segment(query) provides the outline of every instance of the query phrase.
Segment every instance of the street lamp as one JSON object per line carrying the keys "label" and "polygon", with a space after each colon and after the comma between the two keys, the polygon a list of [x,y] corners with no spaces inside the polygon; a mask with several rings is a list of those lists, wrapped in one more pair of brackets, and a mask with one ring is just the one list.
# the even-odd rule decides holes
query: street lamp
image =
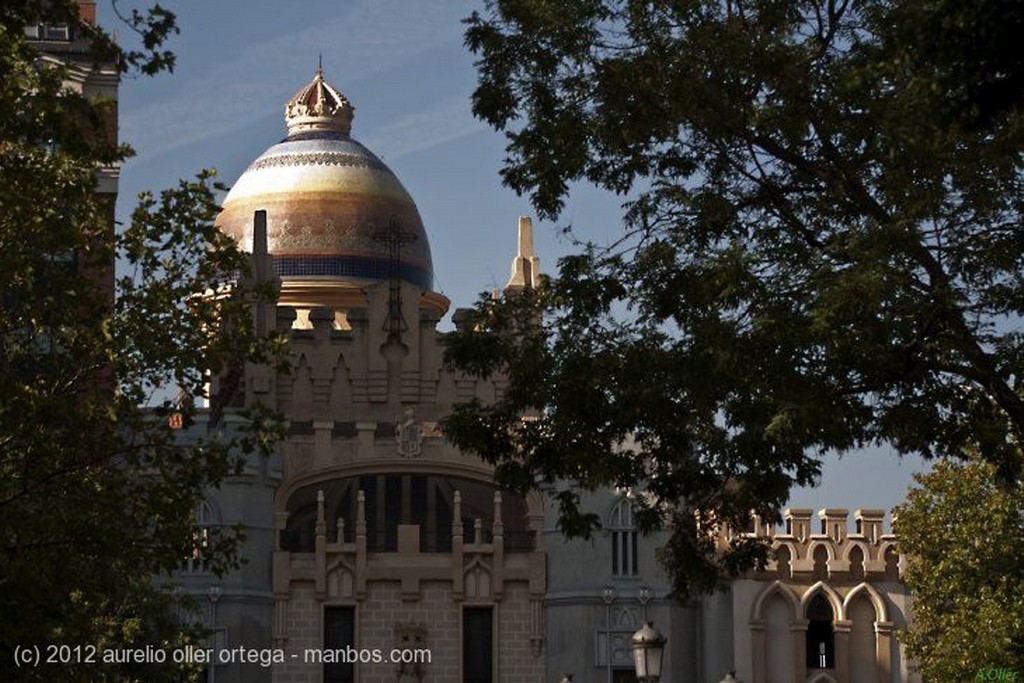
{"label": "street lamp", "polygon": [[[219,586],[212,586],[207,589],[207,595],[211,605],[211,628],[213,632],[213,644],[219,656],[219,649],[216,642],[217,624],[217,605],[221,596],[221,590]],[[216,677],[216,667],[213,662],[209,668],[209,683],[215,683]]]}
{"label": "street lamp", "polygon": [[612,623],[611,610],[613,602],[616,600],[618,593],[614,586],[608,583],[602,592],[602,599],[606,605],[606,635],[605,642],[607,659],[606,664],[607,683],[612,683],[613,678],[612,667],[612,650],[611,639]]}
{"label": "street lamp", "polygon": [[637,631],[633,635],[630,640],[633,651],[636,675],[639,683],[659,683],[661,675],[664,646],[667,639],[648,621]]}

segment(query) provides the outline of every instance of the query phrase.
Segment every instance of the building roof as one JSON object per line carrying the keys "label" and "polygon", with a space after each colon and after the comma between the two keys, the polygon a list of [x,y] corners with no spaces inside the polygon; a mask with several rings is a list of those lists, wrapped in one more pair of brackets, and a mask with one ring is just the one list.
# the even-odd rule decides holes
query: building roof
{"label": "building roof", "polygon": [[416,205],[397,177],[376,155],[350,136],[354,109],[348,99],[324,79],[320,68],[312,80],[285,105],[286,137],[255,159],[229,191],[217,222],[222,231],[236,239],[243,248],[251,252],[253,212],[267,210],[268,249],[282,283],[281,304],[303,303],[289,300],[289,291],[301,283],[315,282],[319,286],[355,287],[390,278],[395,260],[399,262],[400,278],[430,292],[434,280],[429,243]]}

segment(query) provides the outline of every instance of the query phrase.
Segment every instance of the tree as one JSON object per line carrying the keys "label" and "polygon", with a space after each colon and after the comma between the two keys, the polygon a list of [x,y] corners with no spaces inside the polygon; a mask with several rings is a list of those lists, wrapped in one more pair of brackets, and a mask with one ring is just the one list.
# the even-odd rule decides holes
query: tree
{"label": "tree", "polygon": [[[822,454],[879,442],[928,457],[974,451],[1008,482],[1021,477],[1024,406],[1018,385],[1023,350],[1017,324],[1024,309],[1021,228],[1024,135],[1020,59],[1012,45],[1024,18],[1020,4],[903,2],[653,0],[496,1],[467,20],[466,45],[479,55],[474,113],[508,136],[503,182],[529,197],[541,216],[557,218],[571,183],[582,181],[625,195],[623,239],[611,245],[586,244],[577,255],[562,260],[549,288],[507,302],[481,301],[473,329],[453,335],[448,359],[472,373],[507,373],[509,387],[493,405],[465,405],[447,423],[447,434],[460,446],[498,463],[498,475],[519,486],[554,480],[642,491],[648,523],[669,521],[674,532],[663,556],[680,593],[713,587],[724,569],[732,572],[763,560],[765,547],[740,546],[722,555],[702,529],[727,522],[742,527],[751,510],[775,522],[792,486],[814,481]],[[573,489],[560,493],[563,529],[586,534],[596,520],[579,514]],[[971,35],[988,35],[987,46],[975,47]]]}
{"label": "tree", "polygon": [[913,629],[904,636],[925,680],[975,680],[978,671],[996,669],[1019,672],[1024,666],[1024,625],[1021,620],[1024,595],[1024,492],[1020,487],[1003,487],[993,465],[975,460],[958,463],[942,460],[929,474],[917,476],[918,485],[898,511],[898,528],[902,549],[910,557],[905,579],[914,596]]}
{"label": "tree", "polygon": [[[148,73],[172,66],[174,56],[160,50],[165,37],[174,30],[174,15],[159,8],[126,20],[142,34],[141,50],[120,50],[103,31],[80,24],[74,1],[6,3],[0,11],[0,231],[0,614],[0,677],[4,680],[182,680],[174,665],[102,664],[103,653],[123,648],[168,648],[198,635],[172,618],[169,595],[160,586],[190,550],[190,515],[206,487],[215,485],[248,455],[271,447],[273,420],[258,410],[236,434],[214,425],[209,433],[186,437],[173,426],[191,427],[210,378],[233,364],[270,359],[275,342],[256,338],[248,321],[253,301],[270,293],[244,283],[248,259],[212,225],[218,210],[212,173],[155,195],[144,194],[128,225],[114,234],[110,201],[96,192],[97,169],[122,161],[131,151],[112,143],[103,132],[108,103],[68,91],[63,84],[73,66],[43,58],[26,39],[26,25],[69,25],[77,45],[95,48],[97,60]],[[204,557],[219,571],[235,563],[239,533],[228,532],[210,539]],[[17,647],[38,647],[44,662],[14,658]],[[111,293],[114,257],[124,268]]]}

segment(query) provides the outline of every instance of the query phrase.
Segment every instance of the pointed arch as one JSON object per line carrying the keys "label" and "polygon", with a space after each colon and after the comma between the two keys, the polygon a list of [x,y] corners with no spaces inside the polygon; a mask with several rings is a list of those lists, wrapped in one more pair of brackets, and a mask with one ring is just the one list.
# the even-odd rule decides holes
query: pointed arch
{"label": "pointed arch", "polygon": [[608,518],[608,528],[615,529],[634,529],[635,525],[633,519],[633,509],[632,502],[627,496],[619,496],[612,504],[609,509]]}
{"label": "pointed arch", "polygon": [[837,683],[836,679],[827,672],[825,671],[819,671],[808,679],[807,683]]}
{"label": "pointed arch", "polygon": [[898,553],[898,545],[897,541],[893,540],[885,540],[880,544],[879,549],[879,557],[881,557],[890,549],[895,549]]}
{"label": "pointed arch", "polygon": [[618,577],[634,577],[639,575],[638,563],[639,555],[639,535],[634,519],[634,511],[631,499],[626,496],[621,496],[612,505],[608,514],[606,527],[611,541],[612,575]]}
{"label": "pointed arch", "polygon": [[827,553],[829,562],[836,559],[835,550],[833,542],[819,539],[811,542],[807,548],[805,557],[812,559],[818,547],[824,547]]}
{"label": "pointed arch", "polygon": [[846,555],[846,559],[849,575],[852,580],[858,582],[863,581],[866,576],[866,566],[868,557],[860,546],[854,545],[848,549],[849,551]]}
{"label": "pointed arch", "polygon": [[774,546],[773,557],[770,563],[769,567],[775,570],[779,579],[788,579],[792,578],[792,568],[793,562],[796,556],[795,549],[790,543],[779,543]]}
{"label": "pointed arch", "polygon": [[751,616],[751,622],[758,622],[764,619],[763,609],[765,605],[773,595],[779,594],[789,606],[792,620],[796,620],[802,618],[802,608],[793,591],[780,580],[776,580],[766,587],[755,600],[753,606]]}
{"label": "pointed arch", "polygon": [[213,497],[204,497],[195,505],[191,514],[192,523],[204,525],[218,525],[222,524],[222,516],[219,501]]}
{"label": "pointed arch", "polygon": [[848,542],[838,558],[844,560],[849,560],[851,552],[855,548],[859,548],[862,552],[865,563],[869,560],[870,556],[868,545],[862,541],[854,540],[848,538]]}
{"label": "pointed arch", "polygon": [[850,604],[860,593],[865,593],[873,605],[875,612],[875,622],[889,622],[887,607],[884,600],[875,588],[866,582],[862,582],[855,587],[848,593],[843,601],[843,618],[845,619]]}
{"label": "pointed arch", "polygon": [[352,401],[351,376],[351,372],[346,360],[344,352],[339,352],[331,368],[331,379],[332,381],[329,398],[331,405],[338,406],[349,405]]}
{"label": "pointed arch", "polygon": [[291,400],[290,409],[293,414],[306,410],[312,405],[313,397],[312,364],[306,354],[302,352],[293,366],[294,370],[291,374]]}
{"label": "pointed arch", "polygon": [[880,545],[878,557],[883,562],[886,581],[899,581],[903,574],[904,566],[904,561],[902,556],[895,541],[886,541]]}
{"label": "pointed arch", "polygon": [[222,520],[218,502],[213,498],[205,497],[196,502],[189,515],[189,529],[186,542],[183,549],[180,570],[186,573],[202,573],[209,572],[211,568],[209,554],[211,544],[213,537],[217,532],[217,528],[221,526]]}
{"label": "pointed arch", "polygon": [[816,594],[821,593],[828,602],[832,608],[836,621],[840,621],[846,618],[843,609],[843,602],[842,598],[837,591],[824,581],[818,581],[807,590],[801,598],[799,605],[799,614],[802,618],[806,614],[807,606]]}

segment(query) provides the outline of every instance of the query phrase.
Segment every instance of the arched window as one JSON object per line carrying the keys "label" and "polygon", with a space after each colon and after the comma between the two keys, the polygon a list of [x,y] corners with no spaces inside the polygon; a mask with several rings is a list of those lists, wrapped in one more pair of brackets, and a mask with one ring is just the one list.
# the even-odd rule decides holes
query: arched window
{"label": "arched window", "polygon": [[885,580],[894,582],[899,580],[899,555],[895,548],[891,546],[886,549],[884,554],[885,570]]}
{"label": "arched window", "polygon": [[781,579],[787,579],[791,577],[791,561],[792,557],[790,549],[786,545],[782,545],[775,551],[775,556],[777,567],[778,577]]}
{"label": "arched window", "polygon": [[[447,553],[452,551],[454,496],[457,491],[461,499],[461,530],[465,543],[491,543],[494,523],[494,485],[460,478],[408,473],[380,473],[320,482],[299,489],[290,496],[287,504],[288,520],[279,540],[281,549],[293,552],[312,552],[315,548],[315,530],[317,514],[317,493],[323,490],[328,542],[337,540],[340,525],[342,542],[354,542],[359,492],[364,494],[367,550],[373,552],[392,552],[397,550],[398,525],[419,525],[421,552]],[[514,492],[502,492],[503,545],[506,552],[531,552],[534,548],[534,535],[528,524],[526,499]],[[476,520],[481,522],[479,539],[476,530]]]}
{"label": "arched window", "polygon": [[210,572],[209,552],[217,524],[217,520],[212,506],[209,501],[203,500],[194,508],[190,518],[190,529],[184,552],[181,570],[188,573]]}
{"label": "arched window", "polygon": [[633,517],[633,509],[629,499],[623,498],[611,510],[608,526],[612,544],[612,576],[629,577],[638,576],[638,534]]}
{"label": "arched window", "polygon": [[828,552],[824,545],[817,545],[814,550],[812,557],[814,562],[813,567],[813,578],[816,580],[824,580],[828,578],[828,561],[829,557]]}
{"label": "arched window", "polygon": [[808,603],[806,616],[809,622],[806,634],[806,643],[807,665],[808,669],[834,668],[834,632],[833,628],[834,614],[831,605],[827,599],[819,592]]}
{"label": "arched window", "polygon": [[860,582],[864,580],[865,573],[864,562],[864,554],[862,550],[859,546],[855,546],[849,553],[850,571],[851,578],[855,581]]}

